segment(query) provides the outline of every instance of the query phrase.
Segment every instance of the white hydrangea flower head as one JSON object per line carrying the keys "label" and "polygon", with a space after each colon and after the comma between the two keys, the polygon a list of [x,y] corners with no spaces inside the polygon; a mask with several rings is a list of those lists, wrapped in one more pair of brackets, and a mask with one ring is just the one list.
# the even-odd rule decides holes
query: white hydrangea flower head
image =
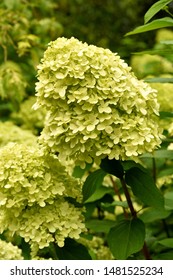
{"label": "white hydrangea flower head", "polygon": [[3,240],[0,240],[0,260],[23,260],[22,252],[21,249],[20,249],[16,246],[11,243],[12,242],[7,242]]}
{"label": "white hydrangea flower head", "polygon": [[25,239],[25,241],[31,244],[31,249],[35,244],[40,249],[48,247],[51,242],[57,243],[59,247],[63,247],[64,245],[65,238],[79,239],[81,233],[85,231],[84,219],[80,208],[78,208],[64,199],[59,197],[51,204],[47,204],[43,207],[33,204],[33,207],[28,207],[24,210],[20,212],[20,216],[16,217],[9,211],[4,211],[4,215],[3,213],[2,216],[0,228],[1,230],[7,228],[11,234],[15,233]]}
{"label": "white hydrangea flower head", "polygon": [[138,80],[132,72],[130,67],[116,54],[107,49],[100,48],[93,45],[89,45],[74,38],[68,39],[62,37],[50,43],[38,68],[38,81],[36,86],[37,94],[37,102],[34,108],[45,107],[48,113],[45,125],[40,140],[52,153],[59,153],[60,160],[72,159],[79,165],[84,166],[86,162],[91,163],[94,159],[97,164],[105,157],[125,160],[130,157],[135,158],[139,155],[145,152],[150,152],[160,144],[160,133],[157,121],[157,117],[159,109],[156,96],[156,90],[152,89],[148,84]]}
{"label": "white hydrangea flower head", "polygon": [[80,233],[85,229],[84,221],[81,208],[75,206],[67,200],[70,198],[80,202],[82,197],[81,190],[81,184],[79,180],[74,178],[69,175],[64,167],[55,156],[45,155],[39,146],[30,147],[20,144],[10,143],[0,149],[0,210],[1,214],[0,227],[0,233],[7,229],[13,234],[15,233],[26,239],[26,242],[37,243],[40,248],[48,246],[50,242],[56,241],[59,246],[63,246],[65,237],[79,238]]}

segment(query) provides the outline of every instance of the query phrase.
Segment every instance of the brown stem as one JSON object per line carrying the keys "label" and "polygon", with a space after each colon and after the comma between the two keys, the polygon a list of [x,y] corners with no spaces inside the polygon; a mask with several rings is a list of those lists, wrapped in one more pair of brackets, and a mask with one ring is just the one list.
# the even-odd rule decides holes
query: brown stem
{"label": "brown stem", "polygon": [[132,217],[135,218],[137,217],[137,214],[133,206],[130,196],[126,183],[124,177],[120,179],[122,185],[127,201]]}
{"label": "brown stem", "polygon": [[[123,176],[120,180],[123,188],[124,190],[124,191],[127,201],[131,214],[133,218],[137,218],[137,213],[134,208],[132,202],[127,186],[125,180]],[[145,241],[142,249],[143,255],[144,255],[146,260],[151,260],[151,257],[149,251],[147,247],[146,243]]]}
{"label": "brown stem", "polygon": [[144,255],[146,260],[151,260],[151,258],[148,248],[146,244],[146,243],[145,241],[142,249],[143,255]]}
{"label": "brown stem", "polygon": [[[122,201],[121,194],[120,196],[119,190],[117,186],[115,181],[111,175],[110,177],[111,181],[116,195],[117,195],[120,201]],[[128,218],[128,214],[125,208],[123,206],[123,210],[125,218]]]}

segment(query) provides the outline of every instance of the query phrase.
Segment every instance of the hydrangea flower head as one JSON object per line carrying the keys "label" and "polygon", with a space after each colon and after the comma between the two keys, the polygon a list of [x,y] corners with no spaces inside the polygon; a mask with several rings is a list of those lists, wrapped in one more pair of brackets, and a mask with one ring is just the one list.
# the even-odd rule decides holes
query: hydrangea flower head
{"label": "hydrangea flower head", "polygon": [[8,60],[6,61],[0,65],[0,98],[1,102],[10,102],[11,105],[13,110],[11,111],[15,111],[18,110],[21,102],[24,99],[25,95],[26,82],[23,77],[24,77],[20,68],[18,64]]}
{"label": "hydrangea flower head", "polygon": [[22,251],[22,250],[18,248],[19,247],[13,245],[11,242],[6,242],[5,240],[1,240],[0,238],[0,260],[23,260]]}
{"label": "hydrangea flower head", "polygon": [[156,89],[157,91],[157,99],[160,105],[160,111],[165,111],[169,112],[173,111],[173,93],[172,95],[173,89],[173,84],[171,83],[151,83],[152,88]]}
{"label": "hydrangea flower head", "polygon": [[101,159],[105,157],[125,160],[130,157],[136,157],[146,151],[150,152],[160,144],[160,133],[156,121],[159,109],[156,97],[156,91],[152,89],[149,85],[137,79],[131,71],[130,67],[117,55],[108,50],[84,43],[74,38],[68,39],[62,37],[50,43],[38,68],[38,82],[36,86],[37,94],[37,101],[35,108],[42,106],[46,108],[48,113],[45,125],[40,139],[42,143],[54,153],[58,152],[60,160],[71,159],[75,160],[76,164],[90,163],[94,159],[98,164]]}
{"label": "hydrangea flower head", "polygon": [[131,61],[131,65],[134,72],[138,78],[143,79],[146,77],[151,76],[158,76],[168,74],[173,74],[173,66],[172,62],[163,57],[158,55],[144,54],[142,55],[136,55],[132,56]]}
{"label": "hydrangea flower head", "polygon": [[49,243],[55,241],[60,246],[64,246],[64,238],[69,237],[77,239],[85,227],[83,221],[82,209],[73,205],[68,201],[69,197],[73,200],[80,202],[82,197],[80,181],[69,175],[64,167],[55,156],[45,155],[40,147],[36,145],[29,147],[24,144],[9,143],[9,144],[0,149],[0,233],[7,229],[13,234],[15,233],[24,238],[27,243],[36,244],[41,248],[49,246]]}
{"label": "hydrangea flower head", "polygon": [[19,143],[24,143],[28,145],[29,146],[37,143],[37,137],[29,130],[23,129],[20,127],[14,124],[13,122],[9,121],[1,122],[0,120],[0,147],[3,146],[4,146],[10,142]]}

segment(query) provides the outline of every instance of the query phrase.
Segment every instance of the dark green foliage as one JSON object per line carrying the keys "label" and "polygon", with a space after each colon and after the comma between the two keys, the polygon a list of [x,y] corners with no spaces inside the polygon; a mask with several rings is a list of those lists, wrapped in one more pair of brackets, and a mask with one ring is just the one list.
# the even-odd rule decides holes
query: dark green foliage
{"label": "dark green foliage", "polygon": [[126,259],[132,254],[137,252],[142,249],[144,243],[145,235],[145,227],[143,222],[139,219],[134,218],[136,219],[128,220],[123,220],[118,223],[115,227],[111,228],[110,232],[108,234],[108,243],[111,251],[116,259],[120,259],[121,260]]}
{"label": "dark green foliage", "polygon": [[84,245],[80,244],[74,240],[69,238],[67,238],[65,242],[65,246],[62,248],[55,246],[55,249],[58,259],[65,260],[88,260],[92,258],[88,252],[88,251]]}
{"label": "dark green foliage", "polygon": [[116,176],[118,178],[122,178],[124,174],[123,165],[122,167],[121,161],[113,159],[114,160],[108,160],[110,159],[107,158],[103,159],[100,166],[103,170],[109,174]]}
{"label": "dark green foliage", "polygon": [[127,184],[131,187],[134,194],[137,197],[145,204],[143,205],[151,206],[157,208],[163,208],[164,206],[164,202],[162,194],[160,192],[156,186],[153,179],[148,172],[144,172],[139,169],[134,167],[127,171],[125,177]]}
{"label": "dark green foliage", "polygon": [[88,202],[87,201],[95,192],[95,191],[99,189],[102,185],[103,178],[104,178],[106,174],[103,170],[100,169],[95,171],[89,175],[84,183],[83,188],[83,198],[84,202]]}

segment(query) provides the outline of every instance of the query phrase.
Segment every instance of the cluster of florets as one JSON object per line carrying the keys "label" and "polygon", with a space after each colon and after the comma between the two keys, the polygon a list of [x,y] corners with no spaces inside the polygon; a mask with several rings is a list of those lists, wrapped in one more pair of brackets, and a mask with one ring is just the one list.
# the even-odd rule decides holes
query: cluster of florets
{"label": "cluster of florets", "polygon": [[163,43],[165,41],[169,41],[173,40],[173,31],[169,29],[163,28],[161,29],[159,29],[156,34],[156,43]]}
{"label": "cluster of florets", "polygon": [[1,100],[10,101],[14,109],[18,109],[20,102],[24,99],[26,83],[23,78],[22,72],[18,64],[7,60],[0,66],[0,98]]}
{"label": "cluster of florets", "polygon": [[69,197],[79,202],[81,201],[81,186],[79,181],[69,175],[56,157],[49,155],[45,155],[39,146],[30,147],[20,144],[11,143],[0,149],[0,210],[1,214],[0,231],[2,232],[7,229],[13,234],[16,233],[32,244],[37,243],[40,249],[49,246],[49,242],[56,242],[59,246],[63,246],[65,237],[79,238],[80,233],[84,230],[84,226],[82,213],[82,209],[67,201]]}
{"label": "cluster of florets", "polygon": [[170,125],[168,129],[169,134],[172,138],[173,136],[173,122],[171,123],[170,124]]}
{"label": "cluster of florets", "polygon": [[9,121],[5,121],[7,122],[0,122],[0,146],[4,146],[10,142],[20,143],[24,143],[30,145],[36,144],[37,142],[37,137],[29,130],[25,130],[17,126],[13,123]]}
{"label": "cluster of florets", "polygon": [[21,249],[20,249],[16,246],[14,246],[11,242],[7,242],[3,240],[0,240],[0,260],[22,260],[23,258]]}
{"label": "cluster of florets", "polygon": [[42,143],[46,146],[54,153],[59,152],[59,158],[63,160],[69,158],[73,159],[77,164],[81,164],[85,162],[91,163],[94,159],[98,164],[101,159],[105,157],[125,160],[130,157],[135,158],[139,155],[145,152],[150,152],[160,144],[160,132],[156,121],[159,110],[155,91],[147,84],[137,79],[131,71],[131,69],[118,55],[111,52],[110,50],[101,48],[81,42],[74,38],[69,39],[63,38],[59,38],[55,41],[50,43],[38,68],[37,101],[35,108],[42,107],[46,107],[48,114],[41,138]]}
{"label": "cluster of florets", "polygon": [[155,76],[166,74],[173,74],[173,67],[172,62],[161,56],[157,55],[143,54],[145,55],[136,55],[132,56],[131,61],[131,65],[134,72],[137,76],[138,78],[142,79],[150,75]]}
{"label": "cluster of florets", "polygon": [[160,105],[160,111],[165,111],[169,112],[173,111],[173,93],[172,95],[173,89],[173,84],[171,83],[153,83],[151,84],[152,88],[153,88],[157,90],[157,98]]}
{"label": "cluster of florets", "polygon": [[84,237],[80,238],[79,242],[86,246],[93,256],[94,259],[99,260],[113,260],[114,258],[110,250],[104,243],[104,242],[103,238],[96,236],[92,236],[94,237],[90,240],[89,240],[85,238]]}

